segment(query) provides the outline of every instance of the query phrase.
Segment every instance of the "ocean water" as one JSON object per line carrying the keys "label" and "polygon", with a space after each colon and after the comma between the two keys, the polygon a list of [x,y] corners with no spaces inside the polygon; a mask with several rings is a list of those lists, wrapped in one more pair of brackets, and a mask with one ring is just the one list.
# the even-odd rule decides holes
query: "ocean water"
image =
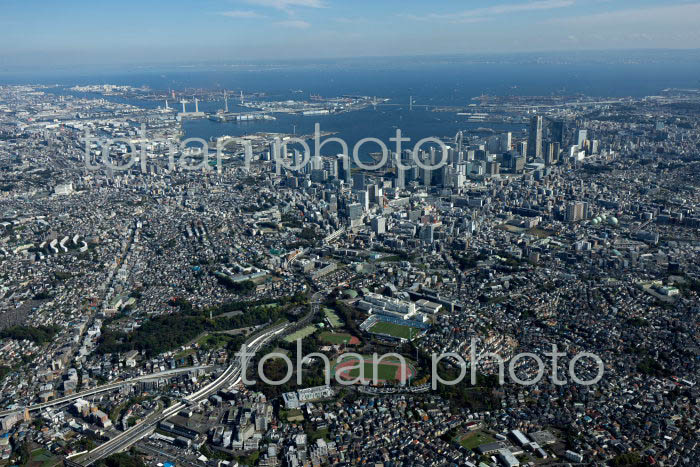
{"label": "ocean water", "polygon": [[[323,131],[334,131],[352,147],[361,139],[371,137],[379,138],[392,148],[389,138],[395,136],[397,127],[414,142],[424,137],[453,137],[458,130],[474,131],[479,127],[487,127],[497,131],[523,132],[524,126],[487,123],[470,123],[454,113],[407,109],[410,95],[417,104],[448,106],[467,106],[479,95],[584,95],[602,97],[640,97],[657,94],[668,87],[700,88],[700,63],[697,59],[668,61],[652,60],[631,63],[596,61],[556,63],[536,63],[531,60],[489,61],[472,62],[458,59],[434,58],[429,60],[355,60],[324,63],[289,63],[247,66],[204,66],[95,70],[79,74],[68,71],[57,73],[0,73],[0,83],[54,83],[67,87],[79,84],[116,84],[138,86],[146,85],[154,89],[183,91],[190,88],[242,90],[246,93],[264,92],[271,100],[308,99],[311,93],[323,96],[360,95],[386,98],[399,105],[326,116],[308,116],[277,114],[277,120],[234,123],[217,123],[205,119],[184,121],[185,136],[208,139],[224,135],[237,136],[259,132],[311,134],[317,122]],[[223,102],[201,102],[200,110],[212,112],[223,107]],[[127,101],[145,107],[161,106],[163,102]],[[377,145],[367,144],[361,148],[360,154],[377,151]],[[323,153],[338,152],[339,147],[327,145]],[[232,111],[240,110],[231,99],[229,104]]]}

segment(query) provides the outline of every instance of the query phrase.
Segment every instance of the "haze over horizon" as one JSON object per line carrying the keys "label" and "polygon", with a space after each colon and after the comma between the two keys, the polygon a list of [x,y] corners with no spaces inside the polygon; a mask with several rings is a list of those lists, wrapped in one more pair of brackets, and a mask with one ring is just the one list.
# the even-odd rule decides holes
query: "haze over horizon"
{"label": "haze over horizon", "polygon": [[55,4],[50,2],[10,0],[4,4],[0,30],[0,40],[11,45],[0,52],[0,70],[7,71],[25,68],[44,68],[90,64],[118,65],[122,64],[228,60],[322,59],[349,57],[458,54],[521,53],[552,51],[651,49],[700,49],[700,34],[694,24],[700,15],[700,2],[676,1],[672,3],[644,0],[633,2],[629,0],[517,0],[464,2],[448,0],[432,6],[416,0],[373,2],[358,0],[350,4],[332,0],[208,0],[195,4],[185,1],[138,3],[132,0],[109,4]]}

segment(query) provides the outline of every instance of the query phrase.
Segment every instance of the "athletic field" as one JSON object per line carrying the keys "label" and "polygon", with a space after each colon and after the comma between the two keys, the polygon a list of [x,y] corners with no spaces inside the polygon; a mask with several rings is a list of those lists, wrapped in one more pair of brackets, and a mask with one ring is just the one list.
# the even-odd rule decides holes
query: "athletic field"
{"label": "athletic field", "polygon": [[342,344],[344,343],[350,345],[360,345],[360,340],[356,337],[355,337],[350,334],[346,333],[339,333],[325,331],[318,336],[320,340],[328,343],[334,345]]}
{"label": "athletic field", "polygon": [[341,320],[334,311],[328,308],[324,308],[324,313],[329,322],[331,326],[331,327],[336,328],[341,327],[343,324]]}
{"label": "athletic field", "polygon": [[372,383],[375,365],[377,369],[377,383],[386,383],[399,382],[403,376],[407,380],[417,372],[412,364],[407,362],[406,365],[402,365],[400,361],[393,357],[388,357],[375,362],[372,356],[364,356],[362,363],[355,357],[350,356],[344,358],[336,363],[332,370],[334,375],[338,374],[340,379],[349,380],[354,380],[360,376],[360,372],[359,363],[363,365],[364,376],[364,381]]}
{"label": "athletic field", "polygon": [[412,327],[381,321],[379,321],[373,325],[368,330],[369,333],[386,335],[409,340],[419,335],[421,331]]}
{"label": "athletic field", "polygon": [[285,342],[292,343],[299,339],[302,339],[311,335],[317,330],[316,325],[310,325],[303,328],[288,336],[283,339]]}

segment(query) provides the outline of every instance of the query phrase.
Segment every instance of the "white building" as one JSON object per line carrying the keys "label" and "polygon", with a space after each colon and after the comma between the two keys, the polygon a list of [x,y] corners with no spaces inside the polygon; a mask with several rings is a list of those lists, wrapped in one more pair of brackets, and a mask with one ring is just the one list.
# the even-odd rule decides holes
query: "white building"
{"label": "white building", "polygon": [[55,194],[60,195],[69,195],[73,193],[74,191],[72,182],[68,182],[70,183],[56,185],[55,190]]}

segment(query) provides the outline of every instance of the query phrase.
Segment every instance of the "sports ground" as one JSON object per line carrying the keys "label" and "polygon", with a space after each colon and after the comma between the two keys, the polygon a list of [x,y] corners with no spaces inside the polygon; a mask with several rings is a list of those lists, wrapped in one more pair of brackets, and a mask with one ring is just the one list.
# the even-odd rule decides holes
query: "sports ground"
{"label": "sports ground", "polygon": [[324,313],[329,322],[331,326],[331,327],[336,328],[341,327],[343,324],[341,320],[334,311],[328,308],[324,308]]}
{"label": "sports ground", "polygon": [[319,339],[324,342],[334,345],[342,344],[353,345],[359,345],[360,341],[358,338],[347,333],[324,332],[319,335]]}
{"label": "sports ground", "polygon": [[[403,376],[407,380],[416,374],[416,370],[414,366],[408,362],[404,365],[397,359],[393,357],[387,357],[375,362],[372,356],[364,356],[362,362],[364,374],[363,373],[364,381],[372,383],[374,367],[377,366],[377,383],[383,383],[396,382],[400,381]],[[336,362],[332,370],[333,374],[337,374],[339,378],[346,380],[352,380],[357,379],[360,375],[360,360],[352,356],[350,356]]]}
{"label": "sports ground", "polygon": [[385,335],[403,339],[409,340],[419,335],[421,331],[413,327],[396,324],[382,321],[378,321],[367,330],[369,333]]}
{"label": "sports ground", "polygon": [[303,339],[314,333],[317,329],[316,325],[312,324],[303,328],[288,336],[283,339],[285,342],[292,343],[299,339]]}

